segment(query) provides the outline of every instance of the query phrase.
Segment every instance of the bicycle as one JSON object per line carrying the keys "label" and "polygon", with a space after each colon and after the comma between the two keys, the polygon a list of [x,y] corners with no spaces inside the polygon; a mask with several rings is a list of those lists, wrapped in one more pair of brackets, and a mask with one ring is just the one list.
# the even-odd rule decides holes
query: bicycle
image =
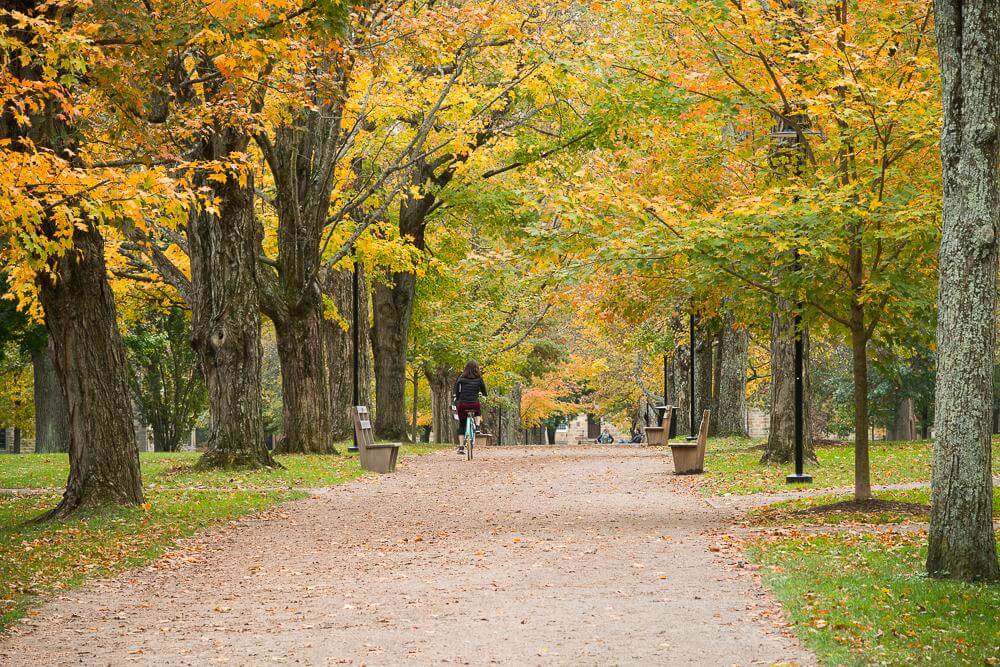
{"label": "bicycle", "polygon": [[[464,448],[467,460],[473,460],[473,449],[475,441],[476,430],[475,415],[471,414],[467,414],[466,421]],[[461,421],[456,406],[452,406],[452,410],[453,418],[457,421]]]}

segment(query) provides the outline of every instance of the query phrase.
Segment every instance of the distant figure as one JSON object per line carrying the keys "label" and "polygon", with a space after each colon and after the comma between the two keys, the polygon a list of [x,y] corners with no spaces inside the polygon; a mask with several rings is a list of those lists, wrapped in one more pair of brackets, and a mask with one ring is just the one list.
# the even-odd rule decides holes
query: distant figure
{"label": "distant figure", "polygon": [[470,360],[466,365],[464,370],[456,382],[453,393],[455,407],[459,422],[459,442],[458,453],[464,453],[465,446],[465,433],[468,417],[473,417],[476,430],[478,434],[481,417],[481,405],[479,399],[480,395],[487,396],[487,389],[477,362]]}
{"label": "distant figure", "polygon": [[636,432],[632,438],[629,442],[631,444],[641,444],[642,442],[643,436],[642,432]]}
{"label": "distant figure", "polygon": [[610,434],[609,430],[606,426],[597,439],[598,444],[612,444],[614,441],[614,437]]}

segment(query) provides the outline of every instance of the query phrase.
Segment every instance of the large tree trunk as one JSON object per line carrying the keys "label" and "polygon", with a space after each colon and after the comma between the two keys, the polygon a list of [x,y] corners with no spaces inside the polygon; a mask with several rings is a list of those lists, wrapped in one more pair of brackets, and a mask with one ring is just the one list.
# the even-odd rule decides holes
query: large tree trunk
{"label": "large tree trunk", "polygon": [[710,434],[714,435],[714,417],[715,411],[713,382],[715,374],[714,354],[715,350],[715,336],[709,333],[706,328],[699,327],[697,331],[698,339],[696,343],[696,379],[697,385],[696,400],[696,419],[699,425],[704,411],[711,411],[713,416],[709,423]]}
{"label": "large tree trunk", "polygon": [[916,417],[914,411],[913,398],[903,398],[898,401],[892,422],[887,430],[887,440],[896,441],[912,441],[917,439],[916,422]]}
{"label": "large tree trunk", "polygon": [[415,291],[415,275],[411,273],[392,273],[389,284],[376,283],[373,292],[373,324],[371,332],[371,343],[373,352],[376,404],[374,430],[378,437],[389,440],[405,440],[407,436],[405,402],[406,372],[406,352]]}
{"label": "large tree trunk", "polygon": [[134,505],[144,502],[124,349],[117,326],[115,304],[106,275],[103,238],[94,226],[74,231],[72,249],[54,264],[55,280],[42,273],[39,279],[39,294],[55,355],[55,362],[69,414],[70,434],[69,446],[70,474],[62,500],[46,517],[65,517],[79,508],[111,503]]}
{"label": "large tree trunk", "polygon": [[330,395],[329,363],[327,353],[330,333],[329,324],[323,317],[322,304],[317,291],[315,301],[307,299],[301,310],[274,321],[282,377],[283,433],[280,450],[285,453],[301,453],[326,454],[335,452],[332,424],[332,403]]}
{"label": "large tree trunk", "polygon": [[[258,282],[256,269],[262,231],[253,212],[254,183],[251,174],[242,188],[233,176],[225,183],[214,187],[219,203],[218,214],[206,208],[195,209],[190,213],[187,232],[191,270],[192,341],[208,391],[211,417],[210,433],[199,465],[203,467],[272,467],[276,465],[264,443],[261,390],[261,327]],[[221,157],[207,150],[206,156]]]}
{"label": "large tree trunk", "polygon": [[867,500],[871,498],[869,451],[868,380],[867,355],[867,339],[864,324],[862,307],[855,304],[852,308],[851,329],[853,388],[855,415],[855,449],[854,453],[855,471],[855,500]]}
{"label": "large tree trunk", "polygon": [[[769,436],[761,459],[761,463],[790,463],[794,458],[795,422],[795,390],[794,357],[795,337],[793,320],[788,302],[778,300],[772,316],[770,355],[771,383],[771,407]],[[804,418],[803,441],[805,459],[815,460],[810,424],[810,400],[809,341],[808,330],[803,329],[803,352]]]}
{"label": "large tree trunk", "polygon": [[747,436],[746,394],[748,359],[749,335],[745,329],[735,326],[730,317],[723,324],[719,337],[719,360],[717,377],[716,408],[712,421],[716,424],[716,434],[723,436]]}
{"label": "large tree trunk", "polygon": [[64,394],[55,365],[52,339],[50,337],[45,347],[32,352],[32,358],[34,382],[35,432],[35,453],[60,453],[69,451],[70,435],[69,414]]}
{"label": "large tree trunk", "polygon": [[673,377],[674,405],[677,409],[677,436],[690,432],[690,402],[691,398],[690,385],[690,354],[688,345],[679,345],[674,350]]}
{"label": "large tree trunk", "polygon": [[440,365],[430,369],[424,369],[430,387],[432,402],[432,427],[435,442],[441,444],[457,442],[457,424],[453,417],[451,407],[453,398],[452,393],[458,373],[449,366]]}
{"label": "large tree trunk", "polygon": [[966,580],[1000,580],[992,516],[991,443],[990,433],[996,334],[997,221],[1000,216],[1000,173],[998,169],[998,120],[1000,116],[1000,4],[991,0],[935,0],[935,20],[943,88],[944,120],[941,143],[944,183],[937,336],[938,366],[936,392],[932,506],[927,567],[931,575]]}

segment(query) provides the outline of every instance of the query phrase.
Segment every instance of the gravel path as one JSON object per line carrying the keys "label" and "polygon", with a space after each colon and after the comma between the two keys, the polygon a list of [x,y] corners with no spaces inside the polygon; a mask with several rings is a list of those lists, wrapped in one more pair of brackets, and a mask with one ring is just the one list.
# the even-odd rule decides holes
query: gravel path
{"label": "gravel path", "polygon": [[782,632],[773,605],[747,570],[729,567],[703,531],[728,526],[730,515],[676,486],[666,455],[648,448],[586,448],[487,449],[471,464],[448,452],[408,459],[395,475],[365,478],[188,541],[153,566],[55,599],[0,641],[0,665],[117,664],[331,664],[691,665],[814,664],[810,654]]}

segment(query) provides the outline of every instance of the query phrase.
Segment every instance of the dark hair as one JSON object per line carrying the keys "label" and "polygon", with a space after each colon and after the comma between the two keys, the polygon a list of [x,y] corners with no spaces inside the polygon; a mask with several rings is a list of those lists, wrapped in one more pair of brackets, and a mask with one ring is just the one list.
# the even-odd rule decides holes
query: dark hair
{"label": "dark hair", "polygon": [[476,361],[470,359],[467,363],[461,377],[467,379],[478,379],[482,377],[479,365]]}

